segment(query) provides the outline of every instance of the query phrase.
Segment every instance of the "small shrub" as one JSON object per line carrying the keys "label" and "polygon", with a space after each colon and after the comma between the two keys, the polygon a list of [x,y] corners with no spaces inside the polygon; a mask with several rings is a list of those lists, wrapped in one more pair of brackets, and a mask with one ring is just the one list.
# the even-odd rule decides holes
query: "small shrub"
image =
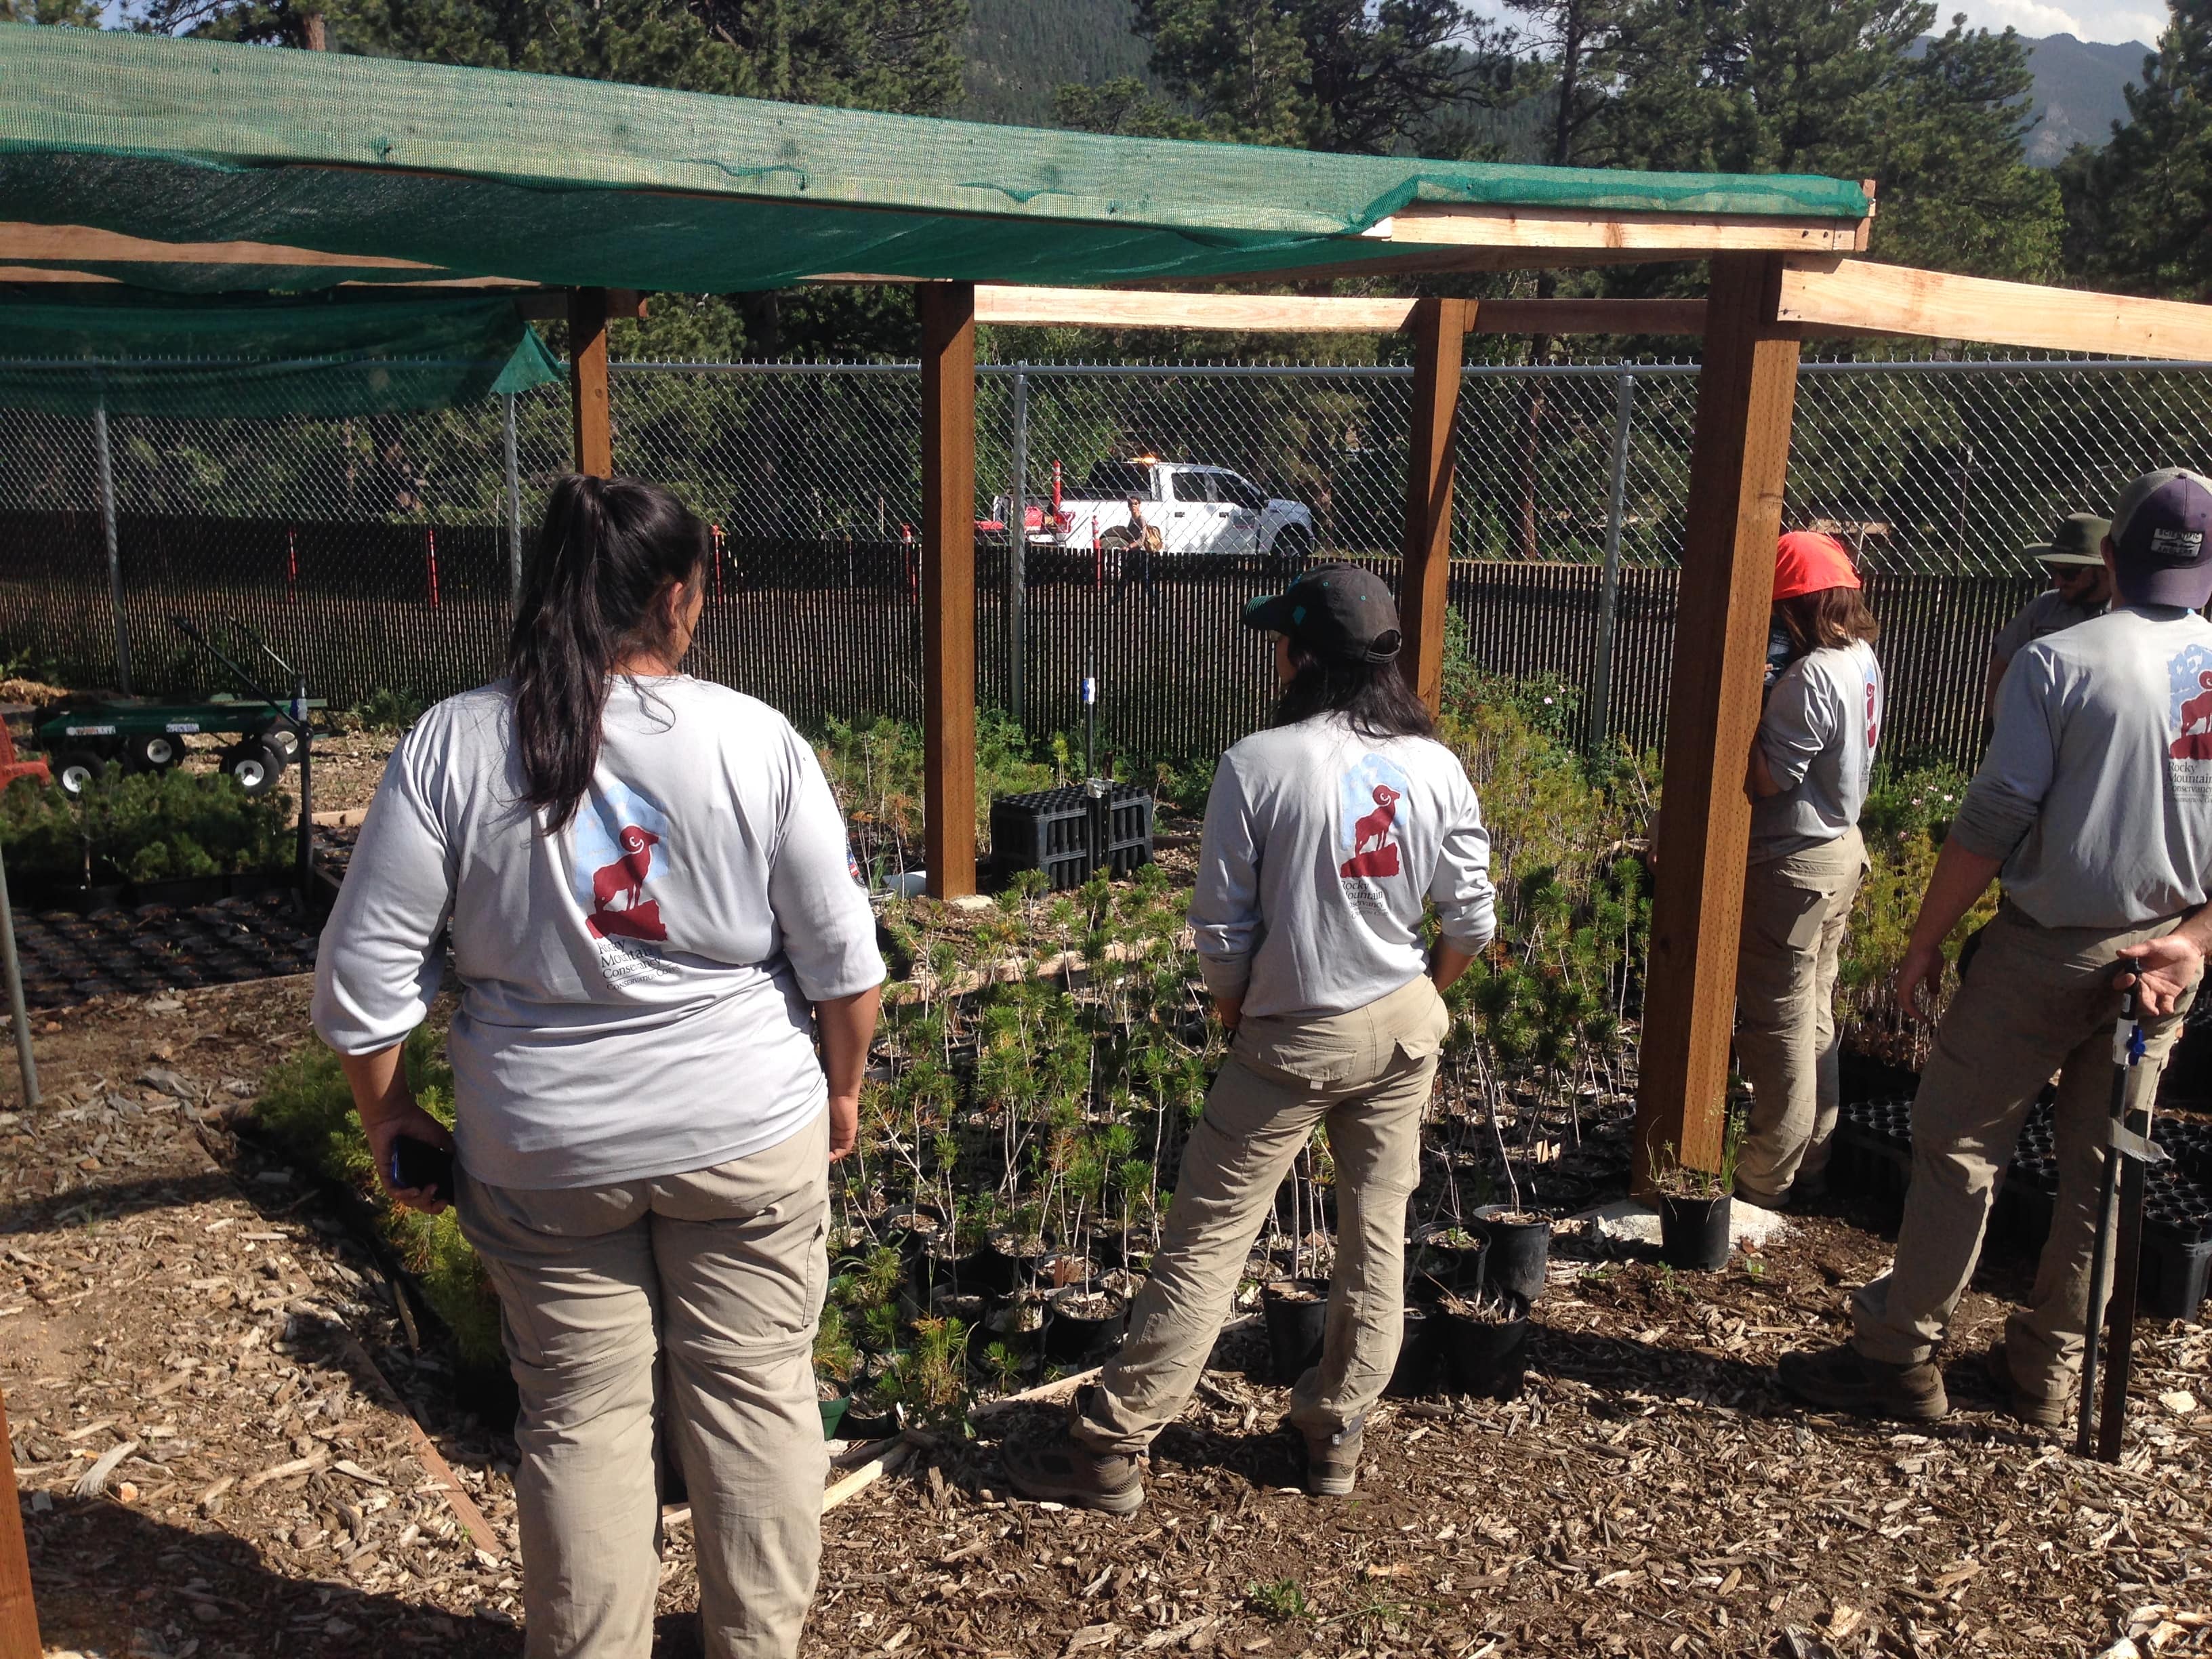
{"label": "small shrub", "polygon": [[1306,1618],[1310,1610],[1301,1584],[1295,1578],[1285,1577],[1265,1583],[1255,1582],[1247,1586],[1247,1601],[1255,1612],[1273,1622],[1282,1623]]}
{"label": "small shrub", "polygon": [[122,881],[147,881],[283,869],[293,854],[292,802],[283,793],[249,797],[227,775],[192,771],[127,774],[112,767],[76,802],[57,789],[21,779],[0,796],[0,840],[12,875],[73,885]]}
{"label": "small shrub", "polygon": [[[390,1206],[371,1167],[368,1146],[354,1110],[351,1094],[337,1055],[319,1043],[309,1043],[266,1076],[254,1112],[258,1121],[307,1165],[325,1177],[353,1186],[377,1205],[379,1229],[420,1286],[426,1302],[451,1330],[463,1361],[476,1368],[504,1368],[497,1298],[451,1206],[434,1217]],[[420,1027],[407,1041],[404,1055],[410,1081],[424,1109],[444,1122],[452,1122],[452,1073],[442,1059],[441,1037]]]}
{"label": "small shrub", "polygon": [[345,712],[339,723],[345,729],[396,732],[402,732],[416,724],[434,699],[410,687],[378,687],[362,702]]}

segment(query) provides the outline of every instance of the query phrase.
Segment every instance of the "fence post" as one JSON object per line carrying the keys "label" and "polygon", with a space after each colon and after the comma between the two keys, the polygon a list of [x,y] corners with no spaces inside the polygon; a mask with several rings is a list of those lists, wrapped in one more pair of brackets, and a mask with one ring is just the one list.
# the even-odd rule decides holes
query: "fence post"
{"label": "fence post", "polygon": [[511,607],[519,605],[522,576],[521,516],[519,474],[516,394],[511,392],[504,395],[503,427],[503,455],[506,512],[508,546]]}
{"label": "fence post", "polygon": [[120,568],[118,520],[109,424],[104,402],[95,405],[94,424],[96,465],[115,635],[118,690],[126,696],[131,693],[130,648]]}
{"label": "fence post", "polygon": [[1636,386],[1634,372],[1624,367],[1618,376],[1607,513],[1607,523],[1587,733],[1587,744],[1593,751],[1601,747],[1608,738],[1613,653],[1616,631],[1626,467]]}
{"label": "fence post", "polygon": [[1009,714],[1016,728],[1025,730],[1025,611],[1026,485],[1028,459],[1028,386],[1024,362],[1017,362],[1012,378],[1012,475],[1007,519],[1009,545],[1007,586]]}

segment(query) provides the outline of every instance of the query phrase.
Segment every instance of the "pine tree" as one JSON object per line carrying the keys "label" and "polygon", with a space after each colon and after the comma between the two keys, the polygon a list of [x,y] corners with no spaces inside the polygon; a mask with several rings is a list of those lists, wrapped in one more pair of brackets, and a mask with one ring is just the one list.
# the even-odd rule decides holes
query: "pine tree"
{"label": "pine tree", "polygon": [[1462,144],[1453,118],[1462,105],[1484,94],[1500,77],[1499,32],[1449,0],[1137,0],[1135,27],[1151,44],[1152,72],[1170,96],[1164,99],[1129,79],[1060,89],[1054,109],[1062,124],[1097,131],[1144,131],[1349,153],[1437,152]]}
{"label": "pine tree", "polygon": [[2173,0],[2171,21],[2154,54],[2146,59],[2141,84],[2126,88],[2129,120],[2115,124],[2111,142],[2100,150],[2078,146],[2059,169],[2067,209],[2067,269],[2101,286],[2197,301],[2212,295],[2212,0]]}

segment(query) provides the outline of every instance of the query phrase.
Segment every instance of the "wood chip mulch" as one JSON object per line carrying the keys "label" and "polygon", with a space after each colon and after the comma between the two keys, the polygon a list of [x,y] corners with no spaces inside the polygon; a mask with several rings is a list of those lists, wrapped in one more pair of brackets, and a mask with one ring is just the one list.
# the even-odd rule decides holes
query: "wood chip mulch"
{"label": "wood chip mulch", "polygon": [[[822,1583],[805,1652],[1051,1659],[1204,1653],[1283,1659],[1503,1659],[1510,1655],[2177,1655],[2212,1647],[2205,1477],[2210,1335],[2195,1324],[2142,1327],[2127,1460],[2101,1467],[1999,1414],[1974,1365],[2027,1268],[2000,1259],[1960,1310],[1949,1355],[1954,1416],[1917,1431],[1797,1413],[1769,1384],[1776,1354],[1840,1334],[1847,1288],[1881,1269],[1888,1247],[1842,1209],[1807,1221],[1762,1259],[1691,1276],[1563,1237],[1527,1390],[1513,1402],[1397,1402],[1374,1419],[1358,1499],[1324,1503],[1299,1492],[1282,1390],[1254,1379],[1252,1343],[1226,1342],[1190,1411],[1156,1446],[1146,1507],[1125,1519],[1008,1501],[997,1455],[1000,1437],[1048,1431],[1053,1413],[1030,1407],[986,1419],[980,1439],[950,1434],[827,1518]],[[38,1042],[49,1099],[33,1112],[0,1109],[0,1359],[42,1626],[50,1650],[139,1659],[522,1652],[509,1441],[455,1400],[445,1347],[315,1184],[228,1133],[223,1121],[306,1030],[302,980],[102,1001],[45,1022]],[[672,1529],[656,1652],[696,1652],[696,1577],[684,1527]],[[422,1456],[410,1413],[483,1519],[496,1549],[483,1547]]]}

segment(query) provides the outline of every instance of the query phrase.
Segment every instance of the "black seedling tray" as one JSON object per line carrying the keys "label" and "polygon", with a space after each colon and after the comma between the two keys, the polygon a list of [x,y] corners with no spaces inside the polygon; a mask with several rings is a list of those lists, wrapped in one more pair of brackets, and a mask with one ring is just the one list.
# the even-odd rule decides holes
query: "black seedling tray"
{"label": "black seedling tray", "polygon": [[301,915],[293,895],[271,890],[254,897],[234,897],[185,908],[161,904],[101,909],[85,915],[61,909],[15,917],[28,1007],[44,1011],[75,1006],[103,994],[149,994],[214,983],[240,982],[313,970],[319,925]]}
{"label": "black seedling tray", "polygon": [[[2148,1174],[2139,1284],[2140,1307],[2149,1317],[2193,1318],[2212,1286],[2212,1125],[2169,1119],[2158,1123],[2154,1135],[2172,1160]],[[1841,1109],[1827,1176],[1832,1191],[1901,1205],[1911,1175],[1911,1100],[1893,1097],[1846,1103]],[[2040,1250],[2052,1226],[2057,1188],[2052,1097],[2047,1090],[2032,1109],[1996,1195],[1988,1230],[1989,1237],[2032,1255]]]}
{"label": "black seedling tray", "polygon": [[[1088,878],[1093,866],[1094,804],[1084,786],[1067,787],[995,799],[991,806],[990,824],[993,858],[1001,874],[1025,869],[1042,870],[1054,890],[1073,889]],[[1132,784],[1109,785],[1105,801],[1105,838],[1095,862],[1117,879],[1152,861],[1153,797]]]}

